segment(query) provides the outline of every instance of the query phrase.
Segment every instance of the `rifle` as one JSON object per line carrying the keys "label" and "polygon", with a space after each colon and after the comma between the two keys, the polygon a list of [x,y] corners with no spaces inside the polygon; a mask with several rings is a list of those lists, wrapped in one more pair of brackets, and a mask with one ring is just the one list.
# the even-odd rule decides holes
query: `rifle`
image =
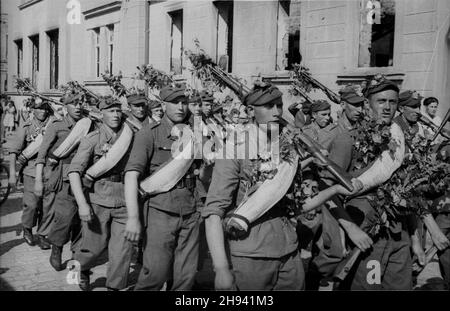
{"label": "rifle", "polygon": [[[436,132],[437,131],[439,127],[435,124],[426,116],[422,114],[419,114],[419,121],[430,128],[434,131]],[[441,135],[448,139],[450,139],[450,131],[443,129],[441,133]]]}
{"label": "rifle", "polygon": [[305,70],[301,70],[300,66],[296,71],[299,77],[305,80],[309,83],[315,86],[326,94],[329,99],[334,102],[338,104],[340,104],[340,96],[324,85],[316,79],[312,77],[310,73],[306,72]]}
{"label": "rifle", "polygon": [[444,127],[449,120],[450,118],[450,107],[446,114],[443,120],[442,121],[441,125],[439,127],[436,131],[434,135],[431,140],[432,141],[434,141],[441,132]]}
{"label": "rifle", "polygon": [[[305,134],[300,132],[296,135],[308,153],[309,153],[325,164],[325,168],[349,191],[353,191],[353,186],[351,180],[347,174],[337,165],[322,154],[320,145],[318,144]],[[241,98],[245,97],[250,92],[250,88],[249,88],[216,66],[208,64],[208,68],[210,68],[212,74],[220,81],[227,86]],[[289,122],[282,118],[281,123],[285,125],[289,124],[288,130],[292,131],[294,127]],[[299,154],[304,155],[304,151]]]}

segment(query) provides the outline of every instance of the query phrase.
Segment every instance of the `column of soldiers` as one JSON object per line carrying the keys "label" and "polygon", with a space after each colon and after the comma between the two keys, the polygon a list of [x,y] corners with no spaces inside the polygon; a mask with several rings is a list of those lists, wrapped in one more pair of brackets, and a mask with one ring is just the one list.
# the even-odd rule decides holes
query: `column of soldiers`
{"label": "column of soldiers", "polygon": [[[82,97],[68,93],[62,99],[68,114],[61,120],[50,120],[48,103],[33,104],[34,119],[24,124],[18,132],[15,146],[10,149],[13,169],[16,157],[36,133],[46,131],[37,157],[30,160],[24,170],[23,231],[25,241],[32,246],[35,242],[31,229],[39,217],[37,240],[42,249],[52,248],[50,263],[57,271],[64,269],[61,258],[63,246],[70,240],[73,258],[81,264],[80,285],[81,290],[90,290],[90,269],[97,265],[103,253],[108,250],[108,265],[106,287],[111,290],[121,290],[127,288],[134,243],[141,245],[144,258],[135,290],[189,290],[193,287],[201,258],[202,241],[206,239],[213,265],[215,289],[264,290],[299,290],[316,287],[304,281],[313,273],[321,280],[330,280],[345,257],[347,247],[359,248],[362,252],[341,288],[350,289],[413,289],[412,253],[425,265],[425,255],[418,232],[418,219],[424,223],[437,249],[445,280],[449,285],[450,245],[449,210],[422,218],[397,216],[387,229],[375,236],[369,235],[367,224],[375,212],[367,197],[389,179],[400,166],[411,143],[405,140],[405,131],[421,134],[427,132],[418,124],[421,99],[409,91],[401,92],[396,84],[386,79],[368,86],[362,95],[349,86],[340,91],[342,113],[335,124],[330,120],[331,106],[325,99],[303,104],[303,108],[291,107],[296,126],[320,145],[324,153],[352,177],[353,191],[349,191],[326,173],[319,173],[313,168],[324,164],[310,158],[301,160],[300,168],[319,183],[318,194],[304,202],[303,210],[317,210],[322,216],[313,245],[313,256],[305,272],[300,247],[302,236],[281,200],[248,227],[246,234],[236,236],[224,231],[223,222],[244,199],[251,159],[216,159],[213,164],[197,159],[178,182],[170,190],[152,195],[143,195],[139,183],[173,160],[172,147],[177,138],[171,129],[178,125],[193,125],[194,117],[202,119],[205,124],[219,124],[221,108],[214,104],[214,97],[206,91],[189,94],[184,86],[166,86],[160,92],[161,101],[150,101],[141,93],[126,97],[132,114],[125,116],[140,125],[123,157],[106,173],[90,181],[85,178],[87,170],[102,158],[120,137],[125,127],[120,101],[109,96],[99,98],[97,106],[101,113],[101,119],[65,158],[54,158],[52,153],[65,139],[76,122],[82,118]],[[370,109],[373,118],[389,125],[393,140],[397,142],[393,159],[387,160],[382,154],[363,170],[355,167],[355,149],[357,124],[365,105]],[[283,126],[283,94],[274,85],[256,86],[242,99],[242,103],[253,115],[251,122],[264,127]],[[369,262],[379,262],[381,282],[368,282]],[[202,135],[211,138],[214,134],[207,131]],[[278,139],[266,134],[269,142]],[[448,190],[441,198],[448,201]]]}

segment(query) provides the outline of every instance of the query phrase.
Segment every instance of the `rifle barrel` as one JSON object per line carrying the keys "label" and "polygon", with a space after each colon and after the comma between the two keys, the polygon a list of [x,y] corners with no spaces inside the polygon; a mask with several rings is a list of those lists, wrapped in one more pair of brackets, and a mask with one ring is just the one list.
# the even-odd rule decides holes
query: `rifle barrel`
{"label": "rifle barrel", "polygon": [[450,107],[446,114],[439,127],[432,138],[431,141],[434,141],[440,133],[448,121],[449,121],[450,117]]}

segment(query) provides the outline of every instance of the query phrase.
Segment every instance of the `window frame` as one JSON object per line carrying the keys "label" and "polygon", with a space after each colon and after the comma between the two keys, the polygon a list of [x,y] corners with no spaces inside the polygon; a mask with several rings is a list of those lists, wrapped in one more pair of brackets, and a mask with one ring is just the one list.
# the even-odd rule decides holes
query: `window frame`
{"label": "window frame", "polygon": [[[23,39],[22,38],[14,40],[16,51],[16,73],[17,77],[21,77],[23,73]],[[19,48],[19,44],[20,42],[20,46]]]}
{"label": "window frame", "polygon": [[399,1],[395,0],[395,8],[396,12],[395,19],[394,42],[393,61],[393,66],[377,67],[358,67],[359,47],[360,11],[360,3],[368,0],[359,0],[357,1],[348,1],[346,5],[347,17],[345,29],[350,38],[346,40],[346,51],[350,51],[350,53],[345,53],[344,71],[344,75],[374,74],[379,73],[395,74],[401,72],[401,64],[403,23],[404,15],[404,1]]}
{"label": "window frame", "polygon": [[[183,52],[182,50],[184,46],[184,10],[183,8],[179,8],[167,12],[169,19],[170,24],[169,22],[170,27],[169,32],[170,49],[169,60],[169,71],[175,73],[175,75],[182,75],[183,73]],[[173,63],[172,59],[173,51],[173,31],[175,26],[176,28],[174,21],[174,15],[176,14],[180,14],[181,18],[181,48],[179,58],[180,56],[180,72],[174,72],[173,69]]]}
{"label": "window frame", "polygon": [[93,61],[94,67],[94,74],[95,78],[99,78],[100,76],[100,67],[101,63],[100,52],[101,54],[100,43],[101,27],[97,27],[92,29],[93,40],[94,46],[93,44],[94,63]]}
{"label": "window frame", "polygon": [[[59,29],[54,29],[46,32],[49,40],[49,79],[50,77],[49,84],[49,88],[52,89],[57,89],[58,87],[59,73]],[[56,35],[56,45],[55,47],[53,40],[54,42],[55,37],[52,36]],[[54,67],[52,71],[52,63]],[[54,51],[54,56],[53,54]]]}
{"label": "window frame", "polygon": [[[110,24],[105,26],[107,31],[107,36],[108,56],[108,60],[107,58],[108,64],[108,69],[111,75],[113,72],[113,68],[114,68],[113,64],[114,58],[114,24]],[[112,36],[112,40],[111,38]]]}

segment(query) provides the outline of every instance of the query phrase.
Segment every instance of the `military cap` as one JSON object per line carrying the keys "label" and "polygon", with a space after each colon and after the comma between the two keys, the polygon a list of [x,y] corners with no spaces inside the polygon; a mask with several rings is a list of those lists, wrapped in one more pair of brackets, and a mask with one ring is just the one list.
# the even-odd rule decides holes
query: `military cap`
{"label": "military cap", "polygon": [[187,90],[186,90],[185,86],[167,86],[163,88],[162,88],[160,92],[160,97],[163,101],[168,102],[176,103],[179,101],[185,100],[187,96],[186,95]]}
{"label": "military cap", "polygon": [[269,103],[275,101],[281,101],[282,96],[282,92],[275,86],[270,84],[264,83],[255,84],[254,88],[244,97],[243,102],[244,105],[261,106]]}
{"label": "military cap", "polygon": [[158,100],[150,100],[149,103],[149,109],[153,109],[156,108],[161,107],[161,102]]}
{"label": "military cap", "polygon": [[364,103],[365,99],[365,98],[362,93],[356,87],[352,86],[347,86],[340,90],[339,93],[342,101],[344,101],[352,105],[359,105]]}
{"label": "military cap", "polygon": [[223,106],[219,104],[213,104],[212,109],[213,113],[217,113],[218,112],[223,111]]}
{"label": "military cap", "polygon": [[47,100],[43,100],[39,98],[36,99],[32,98],[31,98],[29,102],[30,108],[37,109],[44,109],[51,110],[51,108],[50,104]]}
{"label": "military cap", "polygon": [[146,98],[145,94],[131,94],[126,97],[128,104],[132,104],[147,103],[147,96]]}
{"label": "military cap", "polygon": [[201,99],[202,101],[206,101],[210,102],[214,101],[214,97],[212,93],[205,90],[203,90],[200,94]]}
{"label": "military cap", "polygon": [[117,106],[120,107],[121,107],[121,102],[117,99],[111,96],[104,96],[100,98],[98,108],[101,110],[106,109]]}
{"label": "military cap", "polygon": [[188,103],[201,102],[201,94],[197,91],[194,90],[190,96],[188,96],[188,100],[187,98]]}
{"label": "military cap", "polygon": [[82,99],[83,95],[81,92],[68,92],[61,97],[60,102],[64,105],[71,104],[71,103]]}
{"label": "military cap", "polygon": [[311,106],[311,112],[316,112],[330,109],[331,106],[328,101],[324,100],[314,100]]}
{"label": "military cap", "polygon": [[399,106],[407,106],[413,108],[419,108],[420,106],[421,101],[423,98],[419,93],[415,91],[407,90],[408,91],[401,92],[399,95]]}
{"label": "military cap", "polygon": [[303,114],[307,115],[311,114],[311,109],[312,103],[310,101],[306,101],[302,103],[302,109],[301,107]]}
{"label": "military cap", "polygon": [[379,74],[375,76],[366,84],[364,91],[365,98],[366,97],[370,95],[381,92],[387,90],[393,90],[397,92],[399,92],[399,88],[398,87],[393,81],[386,79],[383,75]]}

